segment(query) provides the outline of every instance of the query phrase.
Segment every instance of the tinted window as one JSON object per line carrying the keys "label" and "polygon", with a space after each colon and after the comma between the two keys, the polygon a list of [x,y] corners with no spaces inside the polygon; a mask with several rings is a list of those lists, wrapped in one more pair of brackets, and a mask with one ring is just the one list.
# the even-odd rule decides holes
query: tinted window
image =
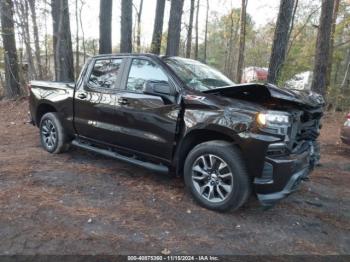
{"label": "tinted window", "polygon": [[141,59],[133,59],[128,79],[127,86],[127,90],[133,91],[136,92],[142,92],[143,90],[143,86],[146,81],[163,81],[168,82],[168,78],[164,72],[163,72],[159,66],[150,61]]}
{"label": "tinted window", "polygon": [[106,89],[110,89],[115,88],[115,86],[118,74],[121,66],[122,60],[123,59],[110,59],[106,60],[97,60],[95,63],[89,79],[89,83],[90,87],[98,89],[101,88]]}

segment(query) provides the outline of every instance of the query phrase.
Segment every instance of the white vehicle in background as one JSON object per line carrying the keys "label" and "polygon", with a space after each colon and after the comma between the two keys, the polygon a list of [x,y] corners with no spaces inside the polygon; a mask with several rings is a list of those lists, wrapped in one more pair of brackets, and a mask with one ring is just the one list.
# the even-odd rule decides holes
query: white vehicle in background
{"label": "white vehicle in background", "polygon": [[295,75],[294,77],[289,80],[285,82],[285,86],[284,87],[289,89],[304,90],[311,90],[311,86],[312,82],[313,74],[311,71],[307,71]]}

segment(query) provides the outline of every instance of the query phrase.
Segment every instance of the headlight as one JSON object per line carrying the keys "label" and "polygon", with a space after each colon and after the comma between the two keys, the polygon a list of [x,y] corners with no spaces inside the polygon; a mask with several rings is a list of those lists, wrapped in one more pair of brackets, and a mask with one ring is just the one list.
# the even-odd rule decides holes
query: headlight
{"label": "headlight", "polygon": [[348,119],[344,124],[345,127],[350,127],[350,119]]}
{"label": "headlight", "polygon": [[286,112],[274,111],[268,111],[264,112],[260,112],[257,116],[257,121],[260,125],[268,127],[273,126],[283,126],[290,125],[291,123],[291,119],[290,115]]}

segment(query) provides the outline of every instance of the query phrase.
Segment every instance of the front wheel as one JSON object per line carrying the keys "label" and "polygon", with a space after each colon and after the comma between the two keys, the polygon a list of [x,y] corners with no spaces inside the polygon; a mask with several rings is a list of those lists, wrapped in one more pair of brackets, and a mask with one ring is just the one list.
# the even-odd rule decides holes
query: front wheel
{"label": "front wheel", "polygon": [[56,154],[64,152],[68,150],[69,146],[67,142],[67,137],[65,133],[62,125],[58,117],[57,113],[46,113],[41,119],[39,129],[40,127],[40,140],[42,145],[44,149],[50,153]]}
{"label": "front wheel", "polygon": [[247,200],[251,191],[250,181],[239,149],[225,141],[210,141],[198,145],[187,156],[184,168],[184,173],[185,183],[197,202],[206,208],[218,211],[226,211],[231,209],[235,210],[242,206]]}

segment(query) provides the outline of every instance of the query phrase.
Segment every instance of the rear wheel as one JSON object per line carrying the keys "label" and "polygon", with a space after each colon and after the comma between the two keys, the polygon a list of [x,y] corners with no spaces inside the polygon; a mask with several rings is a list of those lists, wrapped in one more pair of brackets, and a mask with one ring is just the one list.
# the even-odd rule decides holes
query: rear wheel
{"label": "rear wheel", "polygon": [[42,145],[46,151],[56,154],[64,152],[68,150],[69,146],[67,142],[67,137],[65,133],[61,123],[56,113],[47,113],[41,118],[40,125],[40,140]]}
{"label": "rear wheel", "polygon": [[184,169],[185,183],[196,200],[203,206],[209,209],[220,211],[226,211],[232,209],[236,210],[246,202],[250,194],[251,190],[249,179],[240,151],[230,143],[223,141],[210,141],[199,145],[194,148],[187,157]]}

